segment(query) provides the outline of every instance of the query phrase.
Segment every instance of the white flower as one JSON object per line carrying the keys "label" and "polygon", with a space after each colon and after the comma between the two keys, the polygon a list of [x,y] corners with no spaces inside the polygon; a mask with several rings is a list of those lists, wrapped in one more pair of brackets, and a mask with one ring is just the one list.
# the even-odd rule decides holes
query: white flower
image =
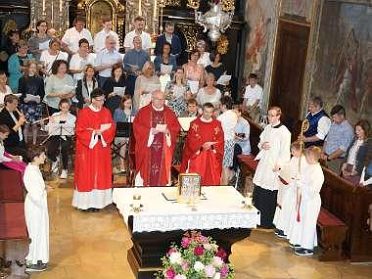
{"label": "white flower", "polygon": [[207,265],[206,267],[205,265],[204,271],[205,275],[209,278],[213,278],[216,272],[216,271],[215,267],[211,265]]}
{"label": "white flower", "polygon": [[216,244],[211,244],[213,251],[217,251],[218,249],[218,245]]}
{"label": "white flower", "polygon": [[218,272],[216,273],[215,274],[213,278],[214,279],[220,279],[221,277],[220,273]]}
{"label": "white flower", "polygon": [[221,267],[224,262],[223,261],[220,257],[216,256],[214,256],[213,261],[213,265],[216,267]]}
{"label": "white flower", "polygon": [[204,268],[204,264],[202,262],[198,261],[196,261],[194,265],[194,267],[195,271],[199,271],[198,272],[203,270]]}
{"label": "white flower", "polygon": [[188,278],[184,275],[178,274],[173,278],[176,279],[186,279]]}
{"label": "white flower", "polygon": [[207,250],[211,250],[213,247],[211,244],[207,243],[208,244],[203,244],[203,247]]}
{"label": "white flower", "polygon": [[169,259],[170,263],[173,264],[181,264],[182,262],[182,257],[181,253],[177,252],[174,252],[170,254]]}

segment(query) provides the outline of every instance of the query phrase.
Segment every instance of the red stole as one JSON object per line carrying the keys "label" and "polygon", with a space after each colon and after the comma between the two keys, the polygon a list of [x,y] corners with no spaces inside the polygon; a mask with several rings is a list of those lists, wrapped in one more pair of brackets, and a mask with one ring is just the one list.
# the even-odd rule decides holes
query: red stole
{"label": "red stole", "polygon": [[[102,108],[99,112],[92,111],[88,106],[79,111],[76,123],[76,147],[75,162],[74,185],[76,190],[80,192],[89,192],[95,189],[102,190],[110,189],[112,185],[111,144],[115,135],[115,126],[110,111],[106,108]],[[100,129],[101,124],[105,124],[110,122],[112,127],[102,133],[102,135],[107,145],[105,148],[100,139],[92,149],[88,148],[91,140],[92,130],[90,129]]]}
{"label": "red stole", "polygon": [[[150,103],[149,105],[142,108],[135,117],[133,124],[134,134],[136,143],[135,146],[135,151],[136,173],[139,173],[144,182],[144,186],[164,186],[170,183],[170,173],[173,154],[178,134],[180,130],[180,126],[174,112],[165,106],[163,111],[155,111]],[[154,139],[150,147],[147,146],[151,128],[155,128],[157,124],[166,124],[170,132],[171,140],[171,146],[168,146],[166,142],[166,138],[164,133],[159,133],[154,136]]]}
{"label": "red stole", "polygon": [[[199,117],[191,123],[186,142],[182,159],[181,172],[186,172],[188,168],[189,173],[197,173],[201,176],[202,186],[220,185],[220,181],[222,169],[222,162],[224,151],[224,137],[221,124],[218,120],[214,119],[210,122],[203,122]],[[206,142],[217,142],[211,150],[202,150],[202,145]]]}

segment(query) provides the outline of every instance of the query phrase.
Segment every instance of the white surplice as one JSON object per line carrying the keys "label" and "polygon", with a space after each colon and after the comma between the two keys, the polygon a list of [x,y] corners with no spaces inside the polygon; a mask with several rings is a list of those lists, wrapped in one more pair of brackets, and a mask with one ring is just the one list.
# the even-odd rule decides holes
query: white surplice
{"label": "white surplice", "polygon": [[300,219],[299,223],[293,215],[293,226],[288,236],[290,243],[300,245],[302,248],[312,250],[317,244],[317,233],[316,229],[317,221],[321,206],[320,190],[324,182],[324,175],[321,167],[319,163],[315,164],[308,164],[304,169],[298,185],[301,194],[300,215]]}
{"label": "white surplice", "polygon": [[49,221],[46,186],[43,179],[41,172],[38,166],[28,164],[25,170],[23,180],[27,193],[24,206],[25,208],[25,218],[28,231],[31,242],[29,246],[29,252],[26,257],[26,261],[31,264],[37,264],[38,261],[42,261],[42,263],[49,263]]}
{"label": "white surplice", "polygon": [[[258,145],[260,151],[254,160],[259,160],[259,162],[253,179],[253,183],[258,186],[264,189],[272,191],[278,190],[279,184],[278,174],[273,171],[274,165],[283,166],[290,162],[290,150],[291,134],[287,128],[283,125],[276,128],[271,125],[267,125],[263,131],[260,136],[260,141]],[[262,149],[262,144],[267,141],[270,145],[270,149],[266,150]]]}

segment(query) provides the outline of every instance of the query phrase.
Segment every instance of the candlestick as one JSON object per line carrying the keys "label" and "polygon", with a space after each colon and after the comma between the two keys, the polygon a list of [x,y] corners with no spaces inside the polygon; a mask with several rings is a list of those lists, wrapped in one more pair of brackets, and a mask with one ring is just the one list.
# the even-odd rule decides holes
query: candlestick
{"label": "candlestick", "polygon": [[52,0],[51,7],[51,27],[54,27],[54,4]]}
{"label": "candlestick", "polygon": [[138,15],[141,16],[142,16],[142,0],[139,0]]}
{"label": "candlestick", "polygon": [[45,15],[45,0],[43,0],[42,3],[42,11],[44,17]]}
{"label": "candlestick", "polygon": [[62,12],[63,4],[63,0],[60,0],[59,3],[59,10],[61,14]]}

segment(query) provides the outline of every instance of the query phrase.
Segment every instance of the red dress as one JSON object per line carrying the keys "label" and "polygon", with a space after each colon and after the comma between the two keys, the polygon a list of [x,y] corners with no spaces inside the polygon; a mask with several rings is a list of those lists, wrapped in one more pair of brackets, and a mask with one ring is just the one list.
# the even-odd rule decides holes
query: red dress
{"label": "red dress", "polygon": [[[104,108],[97,112],[94,111],[89,107],[81,109],[78,115],[76,125],[76,148],[75,163],[74,186],[78,192],[90,192],[93,190],[104,190],[111,189],[112,185],[111,144],[115,135],[115,125],[113,121],[111,113],[108,109]],[[108,124],[109,122],[112,126],[101,134],[106,143],[105,147],[100,139],[91,150],[89,147],[91,141],[92,129],[96,130],[100,129],[101,124]]]}
{"label": "red dress", "polygon": [[[170,175],[172,159],[178,134],[180,130],[180,125],[176,116],[173,111],[166,106],[164,106],[164,110],[160,111],[154,110],[151,103],[141,109],[140,109],[134,120],[133,125],[135,140],[135,152],[136,172],[143,180],[143,186],[164,186],[170,184]],[[171,145],[169,147],[166,142],[166,137],[164,133],[159,133],[155,135],[152,144],[148,147],[148,142],[151,128],[155,128],[157,124],[166,124],[170,132]]]}
{"label": "red dress", "polygon": [[[186,142],[182,159],[181,172],[198,173],[201,177],[201,183],[203,186],[220,185],[221,174],[222,170],[222,163],[224,151],[224,136],[221,124],[218,120],[214,119],[210,122],[203,122],[200,117],[191,122],[191,123]],[[202,145],[207,142],[216,142],[211,150],[202,150]]]}

